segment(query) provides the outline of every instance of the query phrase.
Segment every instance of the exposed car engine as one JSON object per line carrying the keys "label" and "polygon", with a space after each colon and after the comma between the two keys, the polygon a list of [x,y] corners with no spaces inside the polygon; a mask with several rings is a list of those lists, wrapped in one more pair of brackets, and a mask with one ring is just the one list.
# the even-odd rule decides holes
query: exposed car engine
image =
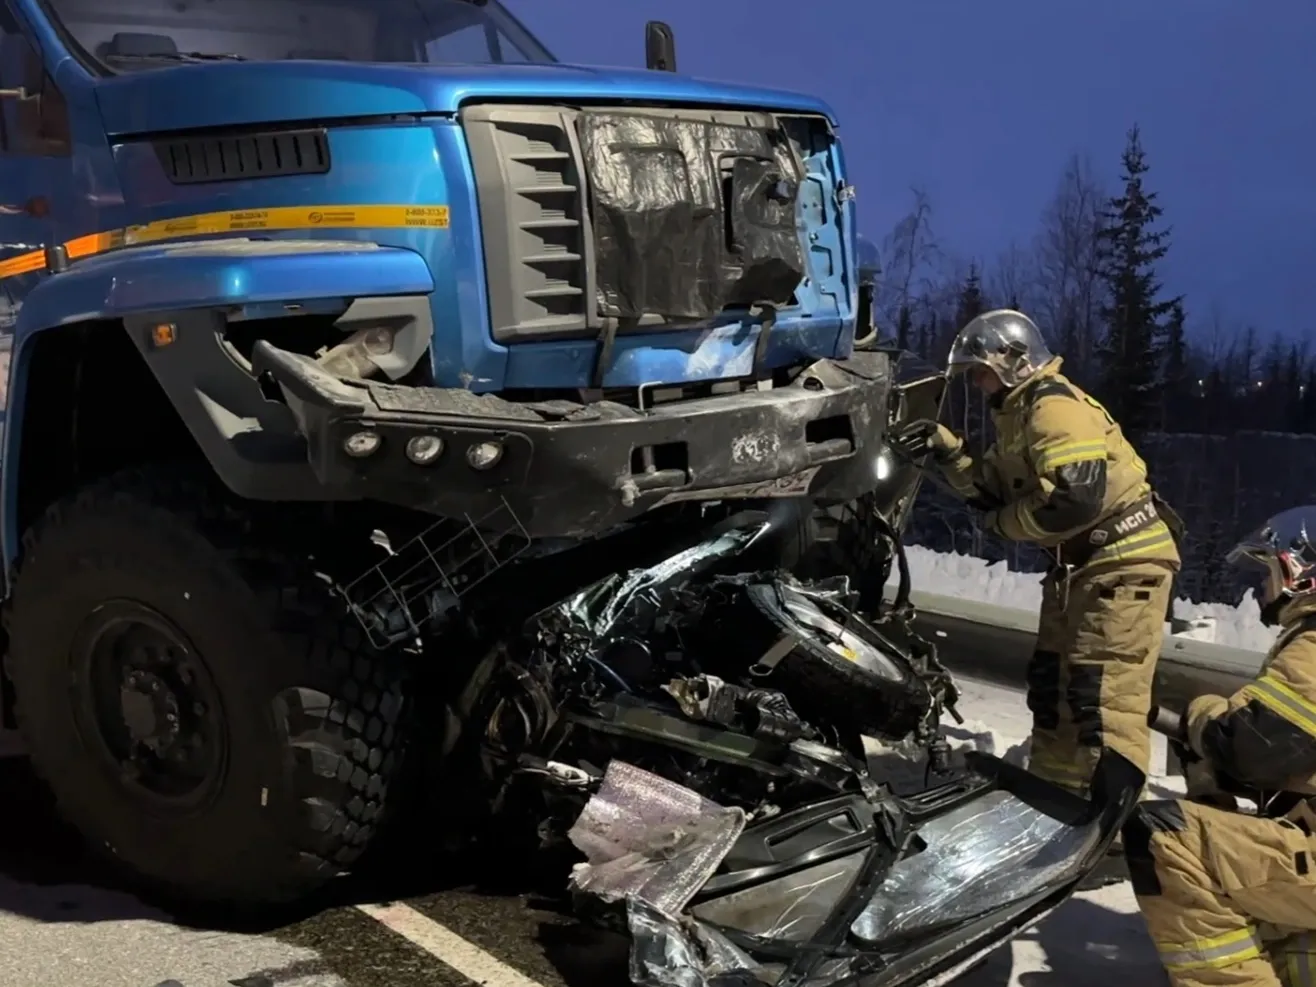
{"label": "exposed car engine", "polygon": [[721,524],[707,539],[650,568],[609,576],[531,618],[523,634],[499,646],[487,659],[482,689],[462,719],[483,726],[479,759],[497,812],[532,812],[541,797],[539,828],[546,840],[563,837],[612,759],[639,766],[758,819],[822,796],[856,792],[873,783],[866,771],[865,736],[925,765],[927,779],[950,768],[939,724],[944,709],[953,709],[956,690],[933,649],[896,616],[874,623],[856,616],[845,577],[818,583],[801,581],[782,571],[736,573],[738,562],[773,525],[767,517],[740,514]]}
{"label": "exposed car engine", "polygon": [[[912,630],[907,565],[894,603],[860,618],[846,577],[812,581],[750,565],[754,548],[775,526],[768,514],[747,512],[722,521],[707,536],[655,565],[606,577],[539,612],[487,653],[460,702],[461,737],[450,748],[474,776],[461,782],[470,802],[485,808],[480,830],[502,853],[574,847],[578,861],[569,880],[580,913],[593,920],[626,928],[632,938],[631,979],[644,987],[896,985],[944,983],[1064,900],[1109,846],[1143,783],[1139,771],[1116,757],[1103,762],[1092,800],[1078,799],[988,755],[952,754],[941,729],[942,714],[953,714],[957,690],[931,645]],[[894,532],[887,547],[901,561]]]}

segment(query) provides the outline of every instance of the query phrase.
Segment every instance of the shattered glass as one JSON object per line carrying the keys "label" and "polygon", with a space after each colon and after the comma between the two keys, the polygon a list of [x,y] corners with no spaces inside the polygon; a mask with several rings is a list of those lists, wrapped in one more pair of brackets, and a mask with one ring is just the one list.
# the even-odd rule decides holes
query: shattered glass
{"label": "shattered glass", "polygon": [[874,943],[969,919],[1022,899],[1057,884],[1098,844],[1102,834],[1098,826],[1074,827],[1045,814],[1006,791],[996,790],[923,824],[918,834],[928,845],[926,849],[897,863],[852,927],[854,934],[866,942]]}
{"label": "shattered glass", "polygon": [[630,978],[637,987],[758,987],[777,983],[783,968],[762,966],[720,933],[698,922],[672,918],[638,900],[630,900],[627,911],[628,927],[634,944],[630,958]]}
{"label": "shattered glass", "polygon": [[854,881],[863,863],[864,852],[857,852],[699,905],[691,910],[696,918],[721,926],[741,930],[760,936],[792,942],[807,942],[816,934]]}
{"label": "shattered glass", "polygon": [[[745,824],[742,812],[724,809],[673,783],[614,760],[603,787],[582,816],[572,838],[591,860],[577,870],[574,885],[611,901],[626,901],[628,926],[632,936],[631,979],[640,987],[770,987],[792,970],[790,950],[819,948],[818,936],[855,895],[867,851],[858,850],[719,897],[687,906],[730,851]],[[960,945],[953,930],[967,921],[1016,909],[1043,893],[1062,888],[1097,851],[1104,829],[1095,819],[1076,825],[1053,817],[1004,790],[994,789],[917,827],[920,850],[895,863],[850,927],[848,939],[834,943],[797,987],[826,987],[834,983],[911,984],[918,971],[887,970],[888,959],[901,956],[901,943],[943,940],[945,956],[955,954]],[[776,953],[760,954],[755,944],[772,943]]]}

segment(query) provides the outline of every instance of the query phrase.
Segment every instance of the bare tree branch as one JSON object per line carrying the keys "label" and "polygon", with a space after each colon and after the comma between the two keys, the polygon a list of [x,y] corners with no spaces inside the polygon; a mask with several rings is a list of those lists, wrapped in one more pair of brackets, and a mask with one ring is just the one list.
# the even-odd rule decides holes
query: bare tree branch
{"label": "bare tree branch", "polygon": [[1036,253],[1028,251],[1016,243],[1011,243],[998,257],[989,270],[986,283],[986,293],[992,307],[1012,306],[1029,313],[1035,306],[1039,275]]}
{"label": "bare tree branch", "polygon": [[1042,226],[1036,241],[1037,282],[1039,311],[1061,353],[1068,355],[1090,353],[1096,343],[1102,290],[1099,275],[1099,233],[1102,211],[1108,197],[1088,157],[1075,154],[1069,159],[1053,197],[1043,213]]}
{"label": "bare tree branch", "polygon": [[878,309],[888,325],[894,323],[902,307],[914,308],[915,297],[926,287],[932,271],[940,257],[940,249],[931,226],[932,208],[926,192],[914,187],[912,210],[899,221],[882,243],[884,275],[879,286]]}

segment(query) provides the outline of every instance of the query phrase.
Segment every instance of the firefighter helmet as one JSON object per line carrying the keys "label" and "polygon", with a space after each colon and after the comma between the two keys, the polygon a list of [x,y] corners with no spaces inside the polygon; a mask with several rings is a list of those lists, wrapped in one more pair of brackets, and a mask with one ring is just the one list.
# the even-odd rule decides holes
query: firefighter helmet
{"label": "firefighter helmet", "polygon": [[1307,505],[1280,512],[1240,540],[1227,557],[1232,564],[1245,564],[1263,569],[1265,578],[1260,598],[1263,620],[1269,624],[1279,623],[1282,610],[1292,601],[1316,597],[1316,506]]}
{"label": "firefighter helmet", "polygon": [[959,333],[952,344],[948,361],[949,373],[956,374],[977,365],[991,368],[1007,388],[1015,387],[1052,359],[1053,355],[1036,324],[1023,313],[1008,309],[999,309],[981,314],[970,321]]}

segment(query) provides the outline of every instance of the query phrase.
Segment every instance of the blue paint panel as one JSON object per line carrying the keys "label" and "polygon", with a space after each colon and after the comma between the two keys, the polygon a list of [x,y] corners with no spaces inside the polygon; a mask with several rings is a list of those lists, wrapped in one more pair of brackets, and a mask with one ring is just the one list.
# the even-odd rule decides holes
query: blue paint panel
{"label": "blue paint panel", "polygon": [[423,65],[293,62],[276,61],[186,65],[118,76],[98,83],[97,94],[107,132],[112,136],[190,128],[322,119],[329,113],[342,117],[393,114],[454,113],[466,102],[514,99],[535,100],[683,103],[709,103],[832,115],[826,103],[802,94],[691,78],[668,73],[561,65]]}
{"label": "blue paint panel", "polygon": [[470,379],[485,381],[484,390],[500,388],[507,350],[493,342],[488,323],[488,310],[474,182],[460,126],[448,119],[419,123],[340,128],[329,133],[334,169],[325,176],[294,176],[200,186],[170,184],[152,148],[141,144],[120,144],[113,149],[117,171],[124,193],[122,206],[101,212],[103,229],[205,212],[301,205],[355,205],[375,203],[449,206],[450,228],[347,229],[316,231],[262,231],[261,236],[276,239],[321,236],[342,240],[355,239],[408,249],[426,258],[436,284],[431,299],[436,331],[432,357],[436,379],[445,386],[461,386]]}
{"label": "blue paint panel", "polygon": [[[843,173],[832,149],[833,143],[819,149],[805,158],[805,179],[801,187],[799,216],[810,276],[796,293],[804,307],[816,316],[830,315],[836,318],[838,330],[852,319],[857,305],[857,286],[849,275],[854,263],[847,251],[847,238],[842,231],[850,228],[837,198],[837,188]],[[853,341],[849,333],[838,334],[830,355],[843,355]]]}
{"label": "blue paint panel", "polygon": [[3,545],[7,562],[12,562],[19,543],[16,506],[18,481],[7,465],[18,461],[30,361],[35,337],[42,329],[62,322],[176,307],[228,306],[269,301],[399,294],[428,294],[434,286],[424,259],[414,252],[400,249],[370,250],[364,263],[361,249],[307,241],[299,250],[286,244],[287,251],[261,257],[258,243],[247,253],[233,241],[215,241],[209,245],[198,244],[131,248],[87,260],[62,274],[49,277],[29,295],[19,315],[10,367],[9,410],[6,417],[0,473],[4,501]]}
{"label": "blue paint panel", "polygon": [[218,240],[207,243],[144,246],[116,251],[85,260],[61,274],[46,278],[28,297],[19,314],[15,332],[15,352],[21,352],[35,332],[60,324],[158,310],[239,306],[244,304],[311,299],[430,293],[435,285],[423,258],[411,251],[399,249],[368,250],[313,241],[285,244],[277,254],[259,241]]}
{"label": "blue paint panel", "polygon": [[[644,384],[710,381],[748,375],[752,369],[753,354],[761,327],[736,324],[709,330],[674,331],[618,337],[604,382],[605,387],[637,387]],[[555,386],[589,388],[597,347],[596,343],[549,342],[517,344],[509,354],[505,384],[509,389],[543,387],[542,379],[572,382]],[[839,327],[835,320],[799,320],[788,323],[779,322],[770,336],[764,364],[768,367],[789,366],[834,350]]]}

